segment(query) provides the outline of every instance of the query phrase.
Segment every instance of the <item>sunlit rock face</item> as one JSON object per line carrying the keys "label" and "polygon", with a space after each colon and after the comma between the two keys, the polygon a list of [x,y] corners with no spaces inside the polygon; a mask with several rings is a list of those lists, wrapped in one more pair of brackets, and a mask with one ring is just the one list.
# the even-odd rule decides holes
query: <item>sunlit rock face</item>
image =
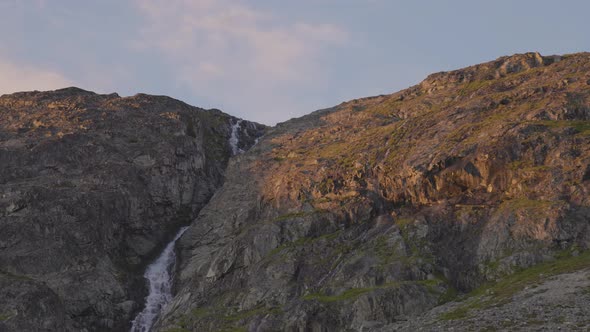
{"label": "sunlit rock face", "polygon": [[[0,298],[0,319],[0,330],[18,331],[97,330],[129,330],[134,315],[142,309],[147,290],[143,275],[146,265],[157,256],[181,226],[187,225],[223,182],[224,170],[233,151],[229,141],[236,119],[217,110],[203,110],[167,97],[140,95],[122,98],[115,94],[101,95],[75,88],[48,92],[24,92],[0,97],[0,279],[3,294]],[[264,131],[264,126],[242,120],[242,125],[236,133],[241,149],[247,150]]]}
{"label": "sunlit rock face", "polygon": [[[430,75],[422,83],[393,94],[355,100],[268,128],[212,110],[202,110],[166,97],[100,95],[74,88],[48,92],[27,92],[0,97],[0,301],[0,331],[34,331],[127,330],[153,294],[166,294],[154,317],[152,331],[204,331],[227,330],[272,331],[311,331],[419,329],[422,316],[434,327],[460,329],[464,325],[439,322],[441,311],[458,318],[462,305],[440,306],[460,294],[496,280],[509,280],[488,289],[487,297],[511,294],[499,287],[512,281],[540,303],[552,300],[547,294],[573,294],[541,276],[562,273],[554,280],[572,280],[573,284],[587,287],[587,276],[577,270],[590,268],[587,251],[590,240],[590,55],[545,56],[529,52],[454,71]],[[155,272],[161,272],[166,292],[149,292],[143,275],[158,282]],[[531,279],[548,289],[546,298],[525,290]],[[511,308],[524,308],[524,301],[493,309],[500,317]],[[190,226],[172,246],[181,226]],[[473,316],[488,319],[487,307]],[[588,317],[568,309],[566,317]],[[475,321],[473,329],[486,327]]]}
{"label": "sunlit rock face", "polygon": [[156,330],[179,329],[191,330],[244,329],[252,331],[318,331],[374,329],[414,317],[462,293],[512,272],[560,256],[563,250],[582,250],[590,245],[589,221],[590,103],[590,55],[585,53],[558,57],[529,53],[508,57],[455,71],[433,74],[416,86],[393,94],[355,100],[277,125],[249,151],[233,159],[226,173],[226,181],[179,241],[179,268],[176,287],[177,294],[155,326]]}

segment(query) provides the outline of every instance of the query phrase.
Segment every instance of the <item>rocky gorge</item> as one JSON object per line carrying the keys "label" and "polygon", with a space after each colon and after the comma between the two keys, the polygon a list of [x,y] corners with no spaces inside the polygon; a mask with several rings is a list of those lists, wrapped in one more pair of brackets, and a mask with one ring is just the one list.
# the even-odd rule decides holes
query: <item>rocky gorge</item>
{"label": "rocky gorge", "polygon": [[153,331],[351,331],[525,330],[584,329],[590,326],[588,281],[590,233],[590,53],[550,56],[526,52],[454,71],[433,74],[417,85],[393,94],[354,100],[270,127],[234,118],[215,110],[198,109],[166,97],[101,95],[73,88],[48,92],[31,92],[0,96],[0,162],[0,219],[0,330],[127,330],[147,294],[142,272],[182,226],[189,226],[176,243],[173,297],[154,323]]}
{"label": "rocky gorge", "polygon": [[[142,308],[147,290],[142,274],[145,267],[163,248],[180,226],[187,226],[222,183],[224,170],[233,150],[229,142],[236,119],[217,110],[199,109],[167,97],[143,95],[122,98],[115,94],[101,95],[75,88],[70,88],[49,92],[24,92],[0,97],[0,244],[0,331],[63,331],[128,330],[135,314]],[[243,121],[238,134],[245,150],[265,131],[265,126]]]}

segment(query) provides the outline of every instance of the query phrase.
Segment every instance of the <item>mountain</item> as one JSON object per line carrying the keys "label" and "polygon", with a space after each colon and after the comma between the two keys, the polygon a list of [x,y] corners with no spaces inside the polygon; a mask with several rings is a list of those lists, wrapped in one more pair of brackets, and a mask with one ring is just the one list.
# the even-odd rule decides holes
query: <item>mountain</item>
{"label": "mountain", "polygon": [[[224,171],[232,152],[229,139],[237,119],[219,111],[196,108],[167,97],[143,95],[122,98],[115,94],[100,95],[74,87],[50,92],[27,92],[0,96],[0,245],[0,331],[65,331],[128,330],[135,313],[141,309],[147,290],[142,275],[146,265],[156,256],[181,225],[189,224],[223,182]],[[254,140],[264,132],[264,126],[243,120],[237,133],[244,149],[254,144]]]}
{"label": "mountain", "polygon": [[582,329],[590,325],[590,195],[590,53],[553,56],[527,52],[454,71],[433,74],[417,85],[397,93],[349,101],[270,128],[231,117],[219,111],[198,109],[167,97],[100,95],[74,88],[47,92],[24,92],[0,97],[0,268],[0,331],[79,331],[126,330],[148,294],[142,273],[182,226],[191,225],[176,242],[176,263],[172,269],[174,297],[154,325],[153,331],[412,331],[525,329],[530,330]]}
{"label": "mountain", "polygon": [[[433,74],[417,85],[394,94],[354,100],[273,127],[250,151],[231,160],[225,182],[180,240],[176,295],[156,325],[157,330],[191,331],[226,330],[275,331],[396,330],[437,330],[437,326],[467,328],[471,315],[507,301],[518,291],[551,276],[590,268],[590,260],[585,251],[590,243],[590,197],[590,53],[544,57],[535,52],[500,58],[494,61],[454,71]],[[465,297],[481,294],[484,298],[469,297],[466,303],[442,307],[438,305]],[[480,319],[472,326],[479,329],[497,328]],[[501,315],[492,319],[501,329],[504,322]],[[434,315],[428,311],[449,309],[447,314]],[[422,313],[431,320],[420,325]],[[526,271],[537,271],[528,280]],[[578,323],[586,318],[573,315]],[[587,316],[588,306],[579,310]],[[514,305],[526,311],[527,305]],[[512,310],[517,317],[524,313]]]}

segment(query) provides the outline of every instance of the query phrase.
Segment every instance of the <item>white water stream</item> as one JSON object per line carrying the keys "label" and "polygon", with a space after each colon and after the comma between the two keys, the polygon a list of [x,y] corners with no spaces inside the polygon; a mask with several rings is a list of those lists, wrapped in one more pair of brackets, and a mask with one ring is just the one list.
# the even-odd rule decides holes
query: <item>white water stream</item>
{"label": "white water stream", "polygon": [[[153,263],[149,265],[143,277],[148,280],[149,286],[149,293],[146,299],[145,309],[136,316],[132,323],[131,332],[149,332],[165,305],[172,300],[172,293],[171,293],[173,278],[172,270],[173,271],[176,259],[174,248],[176,242],[182,235],[188,227],[182,227],[171,242],[165,248],[159,257]],[[233,156],[245,152],[239,146],[239,135],[238,131],[240,128],[242,120],[238,120],[231,128],[231,134],[229,140]]]}
{"label": "white water stream", "polygon": [[229,143],[232,149],[232,155],[235,155],[243,153],[244,151],[238,147],[239,140],[239,136],[238,131],[240,128],[242,120],[238,120],[235,124],[232,125],[231,131],[231,135],[229,139]]}
{"label": "white water stream", "polygon": [[165,248],[159,257],[153,263],[149,265],[144,275],[149,284],[149,294],[146,300],[145,309],[136,316],[132,323],[131,332],[148,332],[156,320],[162,309],[172,298],[171,292],[173,279],[173,271],[176,259],[176,255],[174,249],[176,242],[187,229],[189,227],[182,227],[171,242]]}

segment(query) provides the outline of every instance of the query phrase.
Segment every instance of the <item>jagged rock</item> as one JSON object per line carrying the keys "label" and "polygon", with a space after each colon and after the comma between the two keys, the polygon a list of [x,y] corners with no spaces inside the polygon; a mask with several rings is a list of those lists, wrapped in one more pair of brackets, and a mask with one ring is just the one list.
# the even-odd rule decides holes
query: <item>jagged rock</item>
{"label": "jagged rock", "polygon": [[60,331],[73,330],[70,319],[66,314],[63,303],[57,294],[45,284],[26,277],[0,273],[0,331],[4,332],[17,331]]}
{"label": "jagged rock", "polygon": [[[134,314],[141,308],[146,291],[142,274],[145,267],[180,225],[188,223],[221,185],[231,149],[228,143],[232,123],[237,120],[217,110],[203,110],[166,97],[144,95],[122,98],[115,94],[101,95],[75,88],[70,88],[49,92],[24,92],[0,97],[0,265],[0,318],[0,328],[12,331],[127,330]],[[246,149],[263,133],[264,126],[245,121],[239,134]]]}
{"label": "jagged rock", "polygon": [[547,278],[538,279],[527,287],[513,289],[514,294],[508,299],[496,301],[498,294],[488,290],[485,294],[466,299],[462,302],[450,302],[435,308],[418,319],[397,322],[385,325],[372,327],[371,331],[385,332],[392,331],[454,331],[473,330],[478,331],[485,330],[564,331],[586,330],[590,323],[589,315],[590,294],[590,270],[582,269],[575,272],[563,273]]}
{"label": "jagged rock", "polygon": [[[240,139],[228,143],[237,120],[216,110],[202,111],[166,97],[101,95],[73,88],[48,93],[30,92],[1,97],[0,142],[0,200],[0,329],[122,330],[136,311],[143,294],[141,275],[144,267],[171,235],[172,229],[193,219],[191,226],[178,241],[175,296],[155,324],[155,331],[194,331],[237,330],[262,331],[400,330],[521,326],[516,320],[524,303],[536,305],[548,301],[586,307],[587,295],[568,298],[518,291],[538,285],[557,295],[550,277],[587,287],[590,205],[590,121],[590,54],[583,53],[558,57],[529,52],[454,71],[430,75],[422,83],[393,94],[355,100],[277,125],[258,141],[263,127],[245,123],[234,132]],[[568,321],[584,325],[586,311],[547,307],[537,313],[547,319],[565,317],[548,326],[570,328]],[[39,298],[52,306],[37,308],[30,298]],[[481,304],[477,309],[464,307],[470,303]]]}
{"label": "jagged rock", "polygon": [[391,95],[356,100],[277,125],[252,150],[229,163],[226,182],[180,240],[177,295],[156,325],[156,330],[178,329],[206,331],[242,328],[252,331],[289,331],[372,330],[402,321],[416,321],[418,316],[461,293],[471,291],[481,284],[559,256],[564,248],[589,248],[589,184],[584,175],[590,160],[589,92],[585,83],[590,72],[590,54],[584,53],[559,57],[543,57],[536,53],[517,55],[451,72],[431,75],[421,84]]}

